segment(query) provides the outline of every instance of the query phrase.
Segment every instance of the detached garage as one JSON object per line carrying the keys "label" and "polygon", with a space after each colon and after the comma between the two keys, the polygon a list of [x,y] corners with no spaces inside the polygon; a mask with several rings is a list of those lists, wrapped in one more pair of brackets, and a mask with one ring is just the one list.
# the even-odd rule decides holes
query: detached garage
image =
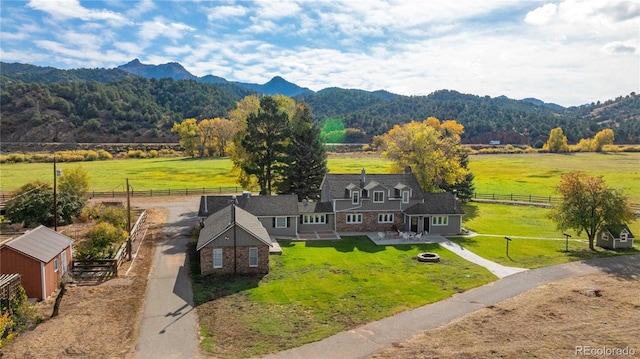
{"label": "detached garage", "polygon": [[45,299],[55,292],[63,275],[67,272],[72,260],[72,239],[42,225],[4,243],[0,249],[0,273],[5,274],[16,273],[21,275],[22,284],[29,298]]}

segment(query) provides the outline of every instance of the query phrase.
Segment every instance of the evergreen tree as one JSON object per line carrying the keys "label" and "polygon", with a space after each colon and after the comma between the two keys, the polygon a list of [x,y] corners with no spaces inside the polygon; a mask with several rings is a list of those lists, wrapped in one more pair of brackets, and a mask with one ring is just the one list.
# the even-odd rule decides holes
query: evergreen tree
{"label": "evergreen tree", "polygon": [[265,96],[260,101],[260,108],[257,114],[251,113],[247,118],[246,130],[242,135],[240,142],[247,155],[240,165],[245,174],[256,176],[261,195],[270,195],[276,181],[281,178],[286,162],[290,140],[290,134],[289,123],[287,114],[281,111],[275,99],[270,96]]}
{"label": "evergreen tree", "polygon": [[327,155],[324,147],[320,139],[320,128],[312,122],[312,115],[310,107],[304,103],[299,103],[296,112],[291,122],[292,133],[287,162],[288,166],[284,170],[282,180],[277,186],[280,193],[292,193],[297,195],[299,201],[306,199],[310,199],[315,200],[319,199],[321,183],[327,171]]}

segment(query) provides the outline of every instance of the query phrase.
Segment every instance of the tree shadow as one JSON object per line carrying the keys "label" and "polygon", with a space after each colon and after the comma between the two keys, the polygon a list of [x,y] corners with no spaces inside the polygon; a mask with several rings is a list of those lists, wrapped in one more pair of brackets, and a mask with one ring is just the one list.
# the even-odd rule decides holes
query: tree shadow
{"label": "tree shadow", "polygon": [[464,209],[465,214],[464,216],[465,220],[471,220],[479,216],[479,209],[477,205],[473,204],[469,202],[462,205],[463,211]]}
{"label": "tree shadow", "polygon": [[640,251],[634,248],[632,249],[619,250],[618,255],[614,254],[606,257],[593,258],[584,260],[583,263],[597,268],[603,272],[614,276],[620,279],[629,280],[638,280],[640,277]]}

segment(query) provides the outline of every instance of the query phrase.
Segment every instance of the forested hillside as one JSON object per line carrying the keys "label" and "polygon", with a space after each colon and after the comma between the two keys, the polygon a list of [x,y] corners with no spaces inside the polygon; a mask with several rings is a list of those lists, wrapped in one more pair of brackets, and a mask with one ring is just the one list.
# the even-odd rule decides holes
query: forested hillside
{"label": "forested hillside", "polygon": [[[87,69],[65,70],[21,64],[1,63],[1,142],[176,142],[178,137],[170,131],[174,123],[189,118],[201,119],[223,117],[245,96],[256,92],[230,82],[209,83],[185,80],[142,78],[120,69]],[[443,120],[454,119],[466,127],[462,140],[466,143],[488,143],[496,140],[506,143],[542,146],[551,129],[561,126],[570,143],[589,137],[606,127],[614,130],[616,143],[640,144],[640,96],[634,93],[604,102],[593,103],[578,107],[564,108],[533,99],[515,100],[504,97],[495,98],[464,94],[448,90],[437,91],[427,96],[402,96],[383,91],[370,92],[354,89],[327,88],[316,93],[310,91],[294,98],[306,102],[312,109],[316,121],[322,122],[330,118],[339,119],[350,132],[349,140],[353,142],[369,142],[375,136],[386,132],[395,125],[433,116]],[[276,77],[275,82],[282,86],[296,86]]]}

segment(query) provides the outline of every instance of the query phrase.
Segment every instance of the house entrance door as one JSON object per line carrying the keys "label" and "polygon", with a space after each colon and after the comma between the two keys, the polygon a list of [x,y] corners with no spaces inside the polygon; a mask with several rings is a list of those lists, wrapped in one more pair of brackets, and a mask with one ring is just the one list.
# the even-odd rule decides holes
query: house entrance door
{"label": "house entrance door", "polygon": [[424,217],[423,221],[423,227],[424,231],[428,234],[430,231],[430,217]]}
{"label": "house entrance door", "polygon": [[412,232],[418,232],[418,217],[411,217],[410,230]]}

